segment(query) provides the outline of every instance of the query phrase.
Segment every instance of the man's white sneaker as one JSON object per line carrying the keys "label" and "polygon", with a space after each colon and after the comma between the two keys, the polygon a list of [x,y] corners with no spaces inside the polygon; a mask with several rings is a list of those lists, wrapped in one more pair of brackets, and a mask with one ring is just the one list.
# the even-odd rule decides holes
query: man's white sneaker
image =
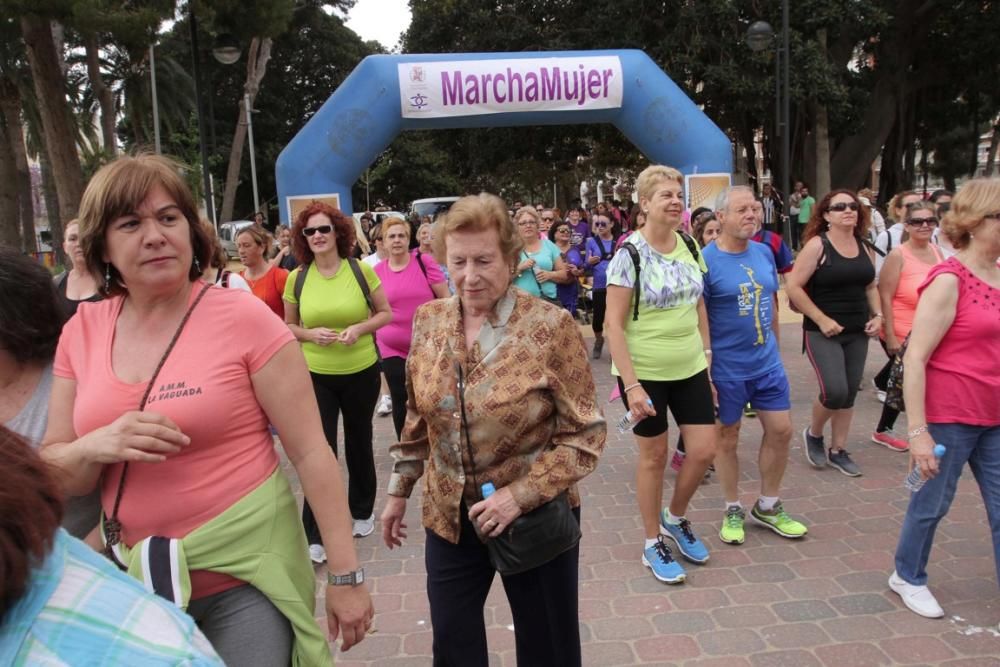
{"label": "man's white sneaker", "polygon": [[365,537],[373,533],[375,525],[374,514],[373,514],[367,519],[360,520],[356,518],[353,522],[353,537]]}
{"label": "man's white sneaker", "polygon": [[392,411],[392,403],[390,395],[384,393],[381,397],[376,407],[376,414],[379,416],[388,416]]}
{"label": "man's white sneaker", "polygon": [[944,616],[944,612],[933,595],[926,586],[913,585],[901,579],[894,570],[888,581],[890,589],[897,593],[906,607],[918,615],[928,618],[940,618]]}
{"label": "man's white sneaker", "polygon": [[320,564],[327,560],[325,549],[321,544],[313,544],[309,546],[309,556],[313,563]]}

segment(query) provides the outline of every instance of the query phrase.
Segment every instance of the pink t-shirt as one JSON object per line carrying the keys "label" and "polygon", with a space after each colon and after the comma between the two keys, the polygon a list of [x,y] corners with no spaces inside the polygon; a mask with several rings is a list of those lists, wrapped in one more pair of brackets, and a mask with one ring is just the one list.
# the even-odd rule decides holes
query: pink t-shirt
{"label": "pink t-shirt", "polygon": [[[131,545],[149,536],[181,537],[213,518],[264,481],[278,465],[267,418],[254,393],[251,375],[261,369],[283,345],[294,343],[294,336],[263,302],[248,292],[212,287],[196,308],[156,380],[145,410],[168,416],[192,441],[181,452],[160,463],[131,463],[119,511],[125,544]],[[114,422],[123,413],[137,409],[148,381],[130,384],[116,377],[111,362],[112,339],[124,299],[120,297],[82,305],[61,333],[54,366],[54,375],[76,381],[73,426],[78,436]],[[205,597],[240,583],[225,575],[207,572],[192,572],[192,598]],[[112,512],[122,464],[107,466],[101,482],[102,504],[106,515]],[[198,280],[191,291],[192,301],[203,285]]]}
{"label": "pink t-shirt", "polygon": [[411,341],[413,316],[419,306],[436,298],[429,285],[446,283],[444,276],[432,256],[421,254],[421,260],[426,270],[426,278],[417,263],[416,251],[412,251],[411,260],[403,270],[397,271],[390,268],[388,259],[382,261],[373,268],[381,281],[383,290],[392,309],[393,319],[391,323],[379,329],[377,333],[377,342],[382,357],[407,357]]}
{"label": "pink t-shirt", "polygon": [[957,423],[980,426],[1000,426],[1000,291],[983,282],[953,257],[931,269],[925,281],[919,289],[920,293],[941,273],[950,273],[959,277],[959,294],[954,321],[929,359],[926,372],[926,418],[929,423]]}

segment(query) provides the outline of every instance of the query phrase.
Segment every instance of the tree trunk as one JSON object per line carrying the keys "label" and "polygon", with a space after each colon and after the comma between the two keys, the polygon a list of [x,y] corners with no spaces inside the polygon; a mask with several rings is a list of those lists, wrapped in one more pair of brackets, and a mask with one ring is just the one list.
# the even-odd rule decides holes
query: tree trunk
{"label": "tree trunk", "polygon": [[[232,220],[236,191],[238,185],[242,158],[243,147],[247,132],[246,107],[246,96],[239,103],[239,116],[234,135],[225,183],[222,207],[219,220],[225,222]],[[272,38],[262,38],[254,37],[248,52],[247,77],[243,90],[248,94],[251,107],[259,90],[261,81],[266,72],[267,64],[270,58]]]}
{"label": "tree trunk", "polygon": [[95,98],[98,102],[101,110],[100,123],[104,148],[112,156],[117,155],[116,122],[116,117],[113,92],[104,82],[100,67],[98,38],[96,32],[85,35],[85,44],[88,78]]}
{"label": "tree trunk", "polygon": [[[63,222],[76,217],[84,186],[81,164],[77,150],[76,133],[66,97],[66,85],[50,21],[36,15],[26,15],[21,18],[21,30],[25,41],[41,119],[45,146],[50,161],[51,173],[59,203],[58,216]],[[54,247],[58,257],[62,261],[62,224],[51,225]],[[50,219],[54,212],[50,211]]]}
{"label": "tree trunk", "polygon": [[0,245],[12,248],[23,248],[18,221],[18,195],[15,170],[8,129],[4,123],[0,122]]}
{"label": "tree trunk", "polygon": [[[831,190],[831,157],[829,133],[829,121],[827,107],[823,104],[816,101],[815,108],[813,137],[815,144],[816,173],[812,193],[817,201]],[[818,29],[817,34],[817,39],[821,52],[827,54],[827,29]]]}
{"label": "tree trunk", "polygon": [[26,252],[35,250],[34,232],[34,207],[30,168],[28,164],[21,113],[22,100],[17,85],[7,77],[1,77],[0,82],[0,117],[6,125],[16,176],[22,244],[22,250]]}
{"label": "tree trunk", "polygon": [[53,249],[59,259],[59,263],[64,263],[65,259],[62,252],[62,222],[60,216],[60,205],[50,161],[47,151],[43,144],[39,151],[39,161],[41,172],[43,193],[50,232],[54,243]]}
{"label": "tree trunk", "polygon": [[984,176],[992,176],[996,160],[997,153],[1000,146],[1000,122],[993,125],[991,139],[987,154]]}

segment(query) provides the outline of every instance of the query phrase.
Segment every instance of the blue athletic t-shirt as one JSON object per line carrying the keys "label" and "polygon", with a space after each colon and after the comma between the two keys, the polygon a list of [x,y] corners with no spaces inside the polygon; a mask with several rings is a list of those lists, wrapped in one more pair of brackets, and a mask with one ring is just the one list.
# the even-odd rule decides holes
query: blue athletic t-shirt
{"label": "blue athletic t-shirt", "polygon": [[708,315],[713,354],[711,361],[713,378],[724,380],[746,380],[764,375],[783,366],[772,328],[775,295],[778,289],[778,281],[773,254],[769,248],[751,240],[747,250],[738,254],[724,252],[714,243],[705,247],[702,252],[708,271],[705,275],[704,299]]}

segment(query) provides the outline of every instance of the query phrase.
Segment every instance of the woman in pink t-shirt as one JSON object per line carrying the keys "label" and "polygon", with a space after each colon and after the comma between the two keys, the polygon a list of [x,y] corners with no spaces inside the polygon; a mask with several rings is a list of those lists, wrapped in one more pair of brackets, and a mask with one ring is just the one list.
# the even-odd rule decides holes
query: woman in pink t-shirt
{"label": "woman in pink t-shirt", "polygon": [[[130,548],[155,536],[184,541],[202,526],[222,516],[231,517],[246,499],[259,499],[258,488],[274,489],[260,512],[243,519],[258,545],[255,551],[234,544],[207,555],[195,549],[182,550],[190,576],[190,612],[227,664],[286,665],[307,641],[323,637],[313,623],[314,580],[301,533],[289,544],[274,544],[269,536],[276,521],[297,524],[295,502],[281,472],[268,426],[272,422],[281,432],[283,445],[315,510],[330,556],[331,575],[350,575],[359,571],[339,466],[326,443],[301,351],[286,326],[253,296],[239,290],[216,289],[201,281],[202,265],[209,262],[211,244],[178,165],[165,157],[150,154],[120,158],[100,169],[90,182],[79,207],[81,240],[89,270],[105,279],[99,286],[104,302],[86,305],[63,333],[57,352],[43,456],[59,469],[66,495],[80,495],[101,487],[106,541],[116,542],[107,517],[118,517],[122,544]],[[325,591],[330,634],[343,631],[345,648],[361,640],[372,623],[372,604],[365,586],[330,586]],[[255,559],[262,553],[272,554],[266,564],[300,594],[278,599],[224,572],[240,570],[235,558]],[[261,590],[281,584],[261,581]]]}
{"label": "woman in pink t-shirt", "polygon": [[[903,394],[908,416],[911,457],[926,484],[912,495],[902,526],[889,585],[912,611],[922,616],[936,618],[945,614],[928,588],[926,567],[938,522],[945,516],[955,495],[962,468],[968,463],[980,488],[989,521],[997,571],[1000,578],[1000,267],[1000,178],[979,178],[966,183],[954,198],[949,212],[944,217],[942,230],[959,253],[933,268],[919,290],[920,296],[904,360]],[[939,460],[932,452],[936,442],[947,449]]]}
{"label": "woman in pink t-shirt", "polygon": [[423,253],[422,247],[411,253],[409,249],[410,227],[402,218],[388,218],[382,225],[383,243],[388,253],[387,258],[375,266],[375,271],[381,281],[393,313],[392,322],[379,330],[377,342],[382,360],[382,369],[389,387],[392,403],[392,416],[395,430],[398,440],[406,418],[407,402],[405,365],[411,341],[413,318],[418,307],[436,298],[444,298],[450,295],[446,281],[433,257]]}

